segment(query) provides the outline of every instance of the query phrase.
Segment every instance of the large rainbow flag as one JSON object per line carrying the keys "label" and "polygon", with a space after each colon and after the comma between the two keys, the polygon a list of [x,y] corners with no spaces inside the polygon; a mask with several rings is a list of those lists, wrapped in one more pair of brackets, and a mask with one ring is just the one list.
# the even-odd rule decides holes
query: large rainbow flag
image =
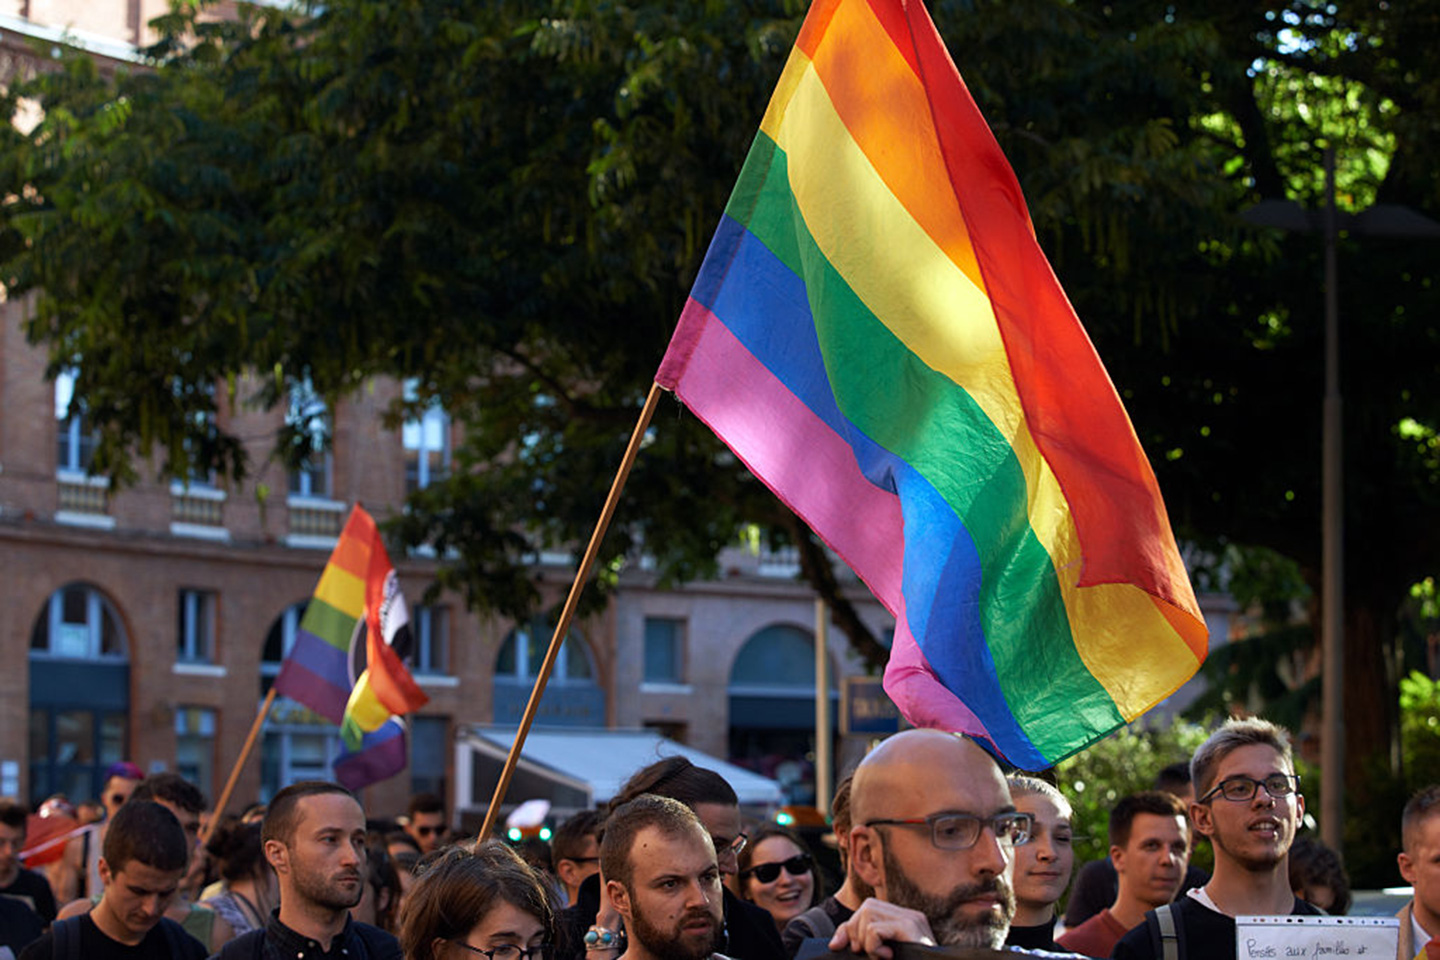
{"label": "large rainbow flag", "polygon": [[1037,243],[1018,184],[919,0],[815,0],[775,91],[656,379],[672,391],[853,568],[897,619],[885,688],[910,722],[982,736],[1019,768],[1043,769],[1142,714],[1192,676],[1207,651],[1207,634],[1151,469],[1112,384]]}
{"label": "large rainbow flag", "polygon": [[429,700],[411,677],[403,662],[413,644],[406,605],[394,570],[373,518],[358,504],[352,510],[297,629],[296,639],[275,682],[276,692],[302,703],[340,725],[346,750],[335,765],[336,778],[353,790],[397,773],[407,765],[403,729],[397,719],[423,706]]}

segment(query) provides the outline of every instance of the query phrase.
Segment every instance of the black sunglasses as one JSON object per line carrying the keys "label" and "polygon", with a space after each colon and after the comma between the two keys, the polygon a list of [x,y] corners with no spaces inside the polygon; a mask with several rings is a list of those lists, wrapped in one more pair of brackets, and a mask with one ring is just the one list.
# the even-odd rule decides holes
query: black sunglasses
{"label": "black sunglasses", "polygon": [[782,862],[769,862],[753,866],[742,872],[741,877],[747,877],[752,876],[761,883],[772,883],[778,878],[782,867],[790,876],[800,876],[810,872],[812,865],[812,857],[807,853],[801,853]]}

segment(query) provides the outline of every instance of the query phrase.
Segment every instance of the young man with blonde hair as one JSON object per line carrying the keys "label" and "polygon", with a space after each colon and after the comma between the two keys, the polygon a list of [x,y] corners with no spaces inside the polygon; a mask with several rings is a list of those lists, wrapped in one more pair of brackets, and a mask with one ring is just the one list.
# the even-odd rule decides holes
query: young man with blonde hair
{"label": "young man with blonde hair", "polygon": [[1304,801],[1294,769],[1289,737],[1283,728],[1261,719],[1229,720],[1198,748],[1190,764],[1196,797],[1188,809],[1194,831],[1212,840],[1216,865],[1210,882],[1178,901],[1145,913],[1146,922],[1122,937],[1111,955],[1118,960],[1152,960],[1178,956],[1178,960],[1235,960],[1236,915],[1316,915],[1319,911],[1295,897],[1289,885],[1287,854],[1304,814]]}

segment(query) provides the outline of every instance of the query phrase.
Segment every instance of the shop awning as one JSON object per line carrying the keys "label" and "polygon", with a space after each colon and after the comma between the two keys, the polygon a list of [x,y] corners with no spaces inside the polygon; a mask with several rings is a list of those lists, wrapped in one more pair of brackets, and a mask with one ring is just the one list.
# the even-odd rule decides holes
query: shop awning
{"label": "shop awning", "polygon": [[[611,799],[632,774],[657,760],[674,755],[684,756],[696,765],[713,770],[731,784],[743,806],[772,807],[784,803],[780,784],[770,779],[650,731],[582,728],[531,728],[506,797],[506,808],[530,799],[549,799],[557,812],[587,809]],[[474,725],[460,728],[456,737],[456,810],[484,810],[488,805],[517,728]]]}

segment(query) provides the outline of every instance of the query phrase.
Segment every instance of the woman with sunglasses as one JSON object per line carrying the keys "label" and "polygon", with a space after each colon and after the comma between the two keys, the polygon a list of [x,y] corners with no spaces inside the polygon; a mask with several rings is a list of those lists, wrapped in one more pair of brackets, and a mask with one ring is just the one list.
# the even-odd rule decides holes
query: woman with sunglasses
{"label": "woman with sunglasses", "polygon": [[503,842],[491,840],[472,850],[454,846],[421,867],[403,916],[400,943],[407,960],[549,960],[554,932],[554,914],[550,897],[540,876]]}
{"label": "woman with sunglasses", "polygon": [[812,907],[820,898],[820,880],[813,859],[798,836],[780,826],[768,825],[758,829],[740,855],[738,876],[743,897],[768,911],[782,932],[790,920]]}

